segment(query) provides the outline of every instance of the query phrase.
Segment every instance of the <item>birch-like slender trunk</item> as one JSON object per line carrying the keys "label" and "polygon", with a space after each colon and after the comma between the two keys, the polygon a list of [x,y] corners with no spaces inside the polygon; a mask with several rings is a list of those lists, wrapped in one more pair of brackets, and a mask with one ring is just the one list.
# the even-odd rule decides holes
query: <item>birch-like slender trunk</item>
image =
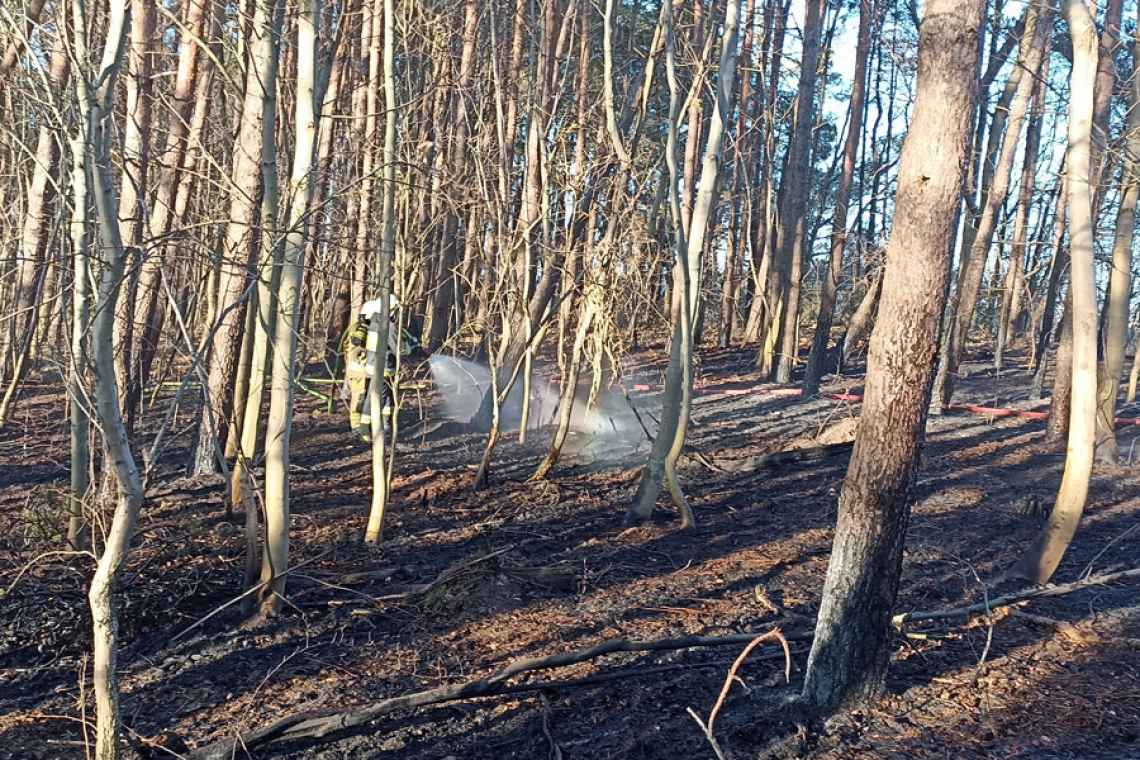
{"label": "birch-like slender trunk", "polygon": [[272,382],[266,441],[265,498],[266,536],[261,575],[260,612],[264,617],[276,614],[284,596],[286,579],[283,574],[289,567],[289,518],[290,512],[289,469],[298,320],[303,278],[309,203],[314,188],[313,165],[319,118],[316,101],[317,66],[316,62],[317,24],[320,13],[319,0],[301,0],[297,16],[296,130],[294,156],[288,192],[290,216],[284,243],[282,269],[276,303],[276,328],[273,333]]}
{"label": "birch-like slender trunk", "polygon": [[1117,216],[1111,268],[1105,312],[1106,316],[1103,334],[1104,357],[1098,368],[1098,399],[1096,419],[1096,456],[1098,463],[1115,464],[1120,460],[1115,433],[1115,420],[1117,400],[1127,345],[1132,273],[1132,247],[1137,202],[1140,190],[1140,77],[1134,76],[1129,91],[1129,107],[1124,152],[1124,166],[1121,177],[1121,198]]}
{"label": "birch-like slender trunk", "polygon": [[71,226],[73,277],[70,380],[69,384],[70,424],[70,503],[68,533],[68,545],[78,551],[84,544],[83,528],[84,508],[89,488],[91,458],[88,409],[90,405],[85,380],[88,359],[86,346],[90,320],[88,213],[89,204],[87,155],[85,138],[81,135],[70,141],[72,162],[72,186],[73,208]]}
{"label": "birch-like slender trunk", "polygon": [[264,123],[275,100],[275,77],[278,46],[275,25],[279,0],[256,0],[251,30],[250,58],[246,73],[240,126],[234,153],[228,217],[223,245],[217,315],[221,323],[207,346],[208,382],[201,411],[193,470],[195,474],[215,473],[221,470],[218,453],[226,443],[234,407],[233,393],[245,322],[243,304],[256,230],[261,221],[262,159],[265,136]]}
{"label": "birch-like slender trunk", "polygon": [[[380,320],[377,346],[374,355],[373,377],[370,388],[373,492],[365,539],[369,543],[379,543],[382,538],[384,518],[389,496],[389,463],[385,453],[386,443],[383,429],[381,387],[387,362],[388,334],[390,327],[389,297],[392,291],[392,267],[396,238],[395,201],[397,188],[395,170],[397,145],[396,120],[398,106],[395,87],[395,0],[383,0],[383,75],[385,98],[385,124],[383,150],[383,169],[382,232],[376,270],[380,285],[381,309],[372,319]],[[392,408],[393,419],[399,409]]]}
{"label": "birch-like slender trunk", "polygon": [[1070,275],[1072,350],[1071,406],[1066,461],[1061,483],[1048,523],[1014,569],[1014,573],[1038,584],[1046,583],[1056,570],[1076,531],[1086,503],[1093,463],[1097,393],[1096,339],[1097,319],[1095,283],[1090,147],[1092,139],[1093,93],[1098,57],[1096,27],[1084,0],[1067,0],[1064,9],[1072,40],[1073,64],[1071,76],[1067,158],[1068,172],[1071,270]]}
{"label": "birch-like slender trunk", "polygon": [[[83,117],[82,135],[88,155],[87,163],[96,211],[100,267],[92,333],[96,410],[102,431],[106,466],[114,471],[119,496],[88,595],[93,624],[93,684],[96,700],[95,760],[117,760],[120,756],[120,710],[117,671],[118,618],[114,597],[119,573],[126,562],[144,496],[140,476],[129,445],[116,386],[113,337],[117,300],[124,271],[124,252],[119,223],[110,152],[115,81],[123,60],[129,24],[126,0],[110,0],[103,56],[94,78],[81,70],[76,72],[76,90]],[[72,0],[71,9],[73,44],[78,62],[88,61],[87,9],[83,0]]]}
{"label": "birch-like slender trunk", "polygon": [[[261,430],[262,404],[275,344],[275,330],[278,320],[278,291],[282,274],[282,247],[279,243],[277,228],[279,201],[276,158],[276,110],[277,54],[273,55],[266,78],[268,101],[262,126],[260,170],[263,193],[261,209],[261,233],[258,239],[259,259],[256,271],[256,291],[247,310],[251,315],[246,321],[247,328],[243,348],[250,350],[238,370],[239,380],[245,374],[245,381],[237,383],[234,392],[234,414],[240,438],[237,444],[236,458],[231,475],[231,503],[242,507],[245,516],[247,540],[246,584],[254,582],[255,563],[253,558],[257,507],[253,500],[253,486],[248,470],[257,456]],[[282,11],[279,4],[274,13],[274,39],[280,39],[283,25]]]}
{"label": "birch-like slender trunk", "polygon": [[703,251],[712,210],[717,202],[719,176],[723,161],[722,144],[734,92],[739,10],[739,0],[728,0],[722,34],[717,94],[708,127],[699,181],[689,226],[691,234],[686,241],[682,219],[685,212],[676,193],[677,168],[676,159],[677,124],[680,98],[676,77],[672,16],[667,17],[666,40],[666,66],[670,92],[670,109],[666,153],[670,174],[669,194],[674,226],[674,267],[673,331],[660,428],[639,485],[637,496],[627,515],[629,521],[645,520],[650,516],[662,485],[667,487],[681,515],[681,527],[687,528],[695,526],[695,518],[678,482],[676,465],[684,446],[689,420],[692,393],[693,317],[697,311],[690,299],[693,295],[690,264]]}

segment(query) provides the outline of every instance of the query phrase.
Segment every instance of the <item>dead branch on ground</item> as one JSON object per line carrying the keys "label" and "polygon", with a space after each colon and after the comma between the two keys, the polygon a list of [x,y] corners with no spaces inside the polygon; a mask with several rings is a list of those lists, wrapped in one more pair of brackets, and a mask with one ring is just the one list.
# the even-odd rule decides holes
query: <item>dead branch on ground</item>
{"label": "dead branch on ground", "polygon": [[1133,568],[1128,570],[1092,576],[1068,583],[1028,588],[992,599],[988,601],[963,607],[938,610],[901,613],[891,618],[895,627],[914,622],[938,620],[969,616],[976,613],[992,611],[1019,602],[1037,598],[1060,596],[1089,587],[1140,578],[1140,568]]}
{"label": "dead branch on ground", "polygon": [[[475,679],[391,698],[356,708],[298,712],[243,734],[225,738],[190,753],[191,760],[225,760],[231,757],[235,747],[240,746],[249,751],[275,742],[336,738],[341,732],[365,725],[384,715],[400,710],[471,698],[496,695],[519,687],[506,684],[510,679],[522,674],[574,665],[613,653],[665,651],[701,647],[710,647],[747,643],[765,634],[747,632],[722,636],[696,636],[648,640],[609,639],[587,648],[545,656],[519,658],[486,679]],[[804,640],[812,636],[809,630],[783,635],[787,640]]]}

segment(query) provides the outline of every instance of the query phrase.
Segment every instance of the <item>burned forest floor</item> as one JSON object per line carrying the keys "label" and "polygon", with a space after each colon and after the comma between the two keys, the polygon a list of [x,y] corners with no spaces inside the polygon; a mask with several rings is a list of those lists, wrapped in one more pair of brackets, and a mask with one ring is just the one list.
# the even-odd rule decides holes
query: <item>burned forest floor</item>
{"label": "burned forest floor", "polygon": [[[750,350],[707,350],[699,358],[690,443],[680,473],[699,525],[682,532],[665,496],[653,521],[635,529],[621,526],[648,448],[643,431],[591,440],[575,435],[547,480],[528,482],[550,439],[549,429],[502,437],[487,490],[470,489],[485,436],[433,423],[445,399],[429,387],[406,396],[393,497],[380,547],[362,544],[371,488],[368,448],[347,430],[346,415],[300,393],[293,432],[291,550],[294,567],[283,614],[258,628],[244,626],[238,608],[244,551],[241,514],[226,514],[222,478],[186,478],[192,409],[180,412],[172,443],[155,470],[121,590],[121,686],[131,754],[168,758],[299,711],[346,708],[490,674],[517,658],[570,651],[615,638],[646,639],[781,629],[810,634],[826,571],[846,455],[753,468],[738,463],[852,428],[858,402],[798,397],[758,379]],[[809,734],[793,751],[809,758],[1140,758],[1140,584],[1134,580],[1041,599],[992,614],[910,625],[896,635],[886,695],[875,707],[834,719]],[[545,688],[397,712],[321,743],[282,744],[251,752],[257,758],[713,758],[715,754],[689,710],[706,720],[742,645],[603,656],[571,667],[520,676],[517,684],[551,683]],[[58,552],[66,500],[68,439],[59,384],[30,384],[0,444],[0,758],[80,758],[91,738],[90,626],[85,593],[92,559]],[[909,528],[898,611],[950,608],[986,600],[984,583],[1010,566],[1042,525],[1024,506],[1038,500],[1050,506],[1063,470],[1064,452],[1044,446],[1042,421],[956,411],[930,420]],[[1084,521],[1054,581],[1140,565],[1140,426],[1117,430],[1125,465],[1095,471]],[[716,722],[716,737],[729,758],[755,757],[783,730],[767,718],[774,700],[801,682],[810,641],[791,636],[792,685],[785,684],[781,647],[765,642],[743,665]],[[954,398],[982,405],[1027,409],[1030,380],[1017,357],[998,378],[980,356]],[[623,385],[648,428],[658,411],[664,361],[660,349],[631,356]],[[138,439],[148,443],[173,394],[162,394],[141,424]],[[862,376],[828,377],[825,392],[859,394]],[[232,757],[249,757],[236,742]]]}

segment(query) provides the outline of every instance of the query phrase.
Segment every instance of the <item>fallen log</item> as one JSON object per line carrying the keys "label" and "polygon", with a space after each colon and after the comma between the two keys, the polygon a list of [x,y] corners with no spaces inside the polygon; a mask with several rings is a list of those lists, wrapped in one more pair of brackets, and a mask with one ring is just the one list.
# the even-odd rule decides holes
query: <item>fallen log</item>
{"label": "fallen log", "polygon": [[939,610],[902,613],[895,615],[891,622],[897,627],[907,623],[966,617],[974,614],[988,612],[1026,600],[1064,595],[1081,589],[1140,577],[1140,567],[1127,570],[1086,577],[1069,583],[1028,588],[990,599],[986,601],[962,607]]}
{"label": "fallen log", "polygon": [[714,463],[719,471],[727,473],[742,473],[794,464],[811,464],[825,461],[836,456],[849,455],[855,445],[852,441],[817,446],[783,450],[761,455],[729,460],[721,460]]}
{"label": "fallen log", "polygon": [[[696,636],[648,640],[610,639],[590,647],[552,655],[517,659],[486,679],[475,679],[391,698],[360,707],[298,712],[243,734],[231,736],[195,750],[187,756],[192,760],[229,760],[239,748],[246,753],[269,744],[303,739],[316,740],[334,737],[344,731],[365,725],[387,714],[400,710],[471,698],[489,696],[516,691],[521,687],[506,683],[513,677],[527,673],[569,666],[614,653],[664,651],[700,647],[710,647],[749,643],[764,633],[747,632],[720,636]],[[782,634],[786,640],[806,640],[811,638],[811,630]]]}

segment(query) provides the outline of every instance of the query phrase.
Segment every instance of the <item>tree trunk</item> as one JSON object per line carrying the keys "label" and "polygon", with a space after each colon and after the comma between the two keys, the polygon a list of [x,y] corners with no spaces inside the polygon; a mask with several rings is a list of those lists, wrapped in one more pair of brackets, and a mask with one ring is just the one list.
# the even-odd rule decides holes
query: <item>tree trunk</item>
{"label": "tree trunk", "polygon": [[1064,244],[1064,238],[1066,227],[1067,173],[1063,172],[1058,182],[1053,223],[1052,256],[1048,281],[1042,309],[1040,322],[1035,339],[1034,358],[1034,374],[1030,394],[1031,400],[1039,400],[1042,396],[1042,392],[1048,360],[1048,352],[1052,339],[1057,297],[1062,280],[1062,276],[1068,266],[1068,251]]}
{"label": "tree trunk", "polygon": [[82,135],[71,140],[73,209],[71,232],[73,255],[73,279],[71,353],[69,395],[70,411],[70,504],[68,534],[68,545],[74,550],[81,549],[85,543],[83,533],[84,506],[90,484],[91,456],[89,434],[88,400],[85,382],[87,365],[86,336],[90,320],[89,290],[88,211],[89,200],[86,143]]}
{"label": "tree trunk", "polygon": [[[117,760],[120,756],[120,712],[116,665],[118,625],[114,596],[119,571],[125,565],[143,496],[140,478],[130,448],[119,404],[115,375],[113,336],[117,300],[124,271],[124,251],[120,232],[110,153],[114,86],[121,65],[129,23],[126,0],[110,1],[105,47],[97,75],[89,80],[86,72],[76,72],[76,91],[84,116],[83,134],[98,223],[99,258],[103,261],[98,277],[98,295],[91,338],[94,360],[96,410],[102,430],[107,466],[114,471],[118,487],[117,505],[91,583],[88,596],[93,625],[93,683],[96,700],[96,735],[94,756],[98,760]],[[87,8],[82,0],[72,0],[73,45],[78,61],[87,62]],[[98,82],[98,90],[91,92],[87,81]]]}
{"label": "tree trunk", "polygon": [[809,235],[807,206],[810,197],[812,180],[813,130],[815,118],[816,86],[823,20],[826,3],[822,0],[806,0],[800,75],[796,106],[796,120],[788,151],[781,186],[775,262],[778,266],[777,275],[778,290],[773,302],[781,304],[780,314],[768,330],[777,334],[774,376],[775,383],[790,383],[793,364],[798,347],[795,343],[799,313],[800,273]]}
{"label": "tree trunk", "polygon": [[[1045,35],[1052,30],[1052,12],[1050,7],[1032,3],[1026,7],[1025,25],[1019,55],[1019,71],[1024,70],[1029,75],[1020,75],[1009,108],[1009,115],[991,182],[988,186],[983,176],[983,203],[977,228],[971,237],[967,255],[961,266],[955,310],[949,323],[948,343],[939,365],[935,391],[936,412],[949,406],[969,330],[973,323],[990,250],[1008,190],[1011,172],[1025,117],[1043,56]],[[997,134],[991,133],[991,142]]]}
{"label": "tree trunk", "polygon": [[802,696],[811,707],[826,710],[870,700],[882,692],[892,641],[890,619],[897,591],[914,475],[922,445],[943,306],[955,207],[959,204],[977,84],[977,41],[984,5],[983,1],[929,0],[920,30],[917,86],[913,117],[900,160],[896,209],[888,247],[881,314],[872,337],[866,388],[854,449],[840,498],[838,522]]}
{"label": "tree trunk", "polygon": [[239,134],[234,149],[232,184],[224,243],[216,322],[220,323],[206,349],[208,357],[208,383],[198,424],[197,444],[192,473],[205,474],[220,471],[219,453],[226,442],[234,406],[233,392],[244,324],[244,306],[250,262],[260,223],[261,193],[261,166],[265,136],[263,126],[275,98],[275,78],[278,44],[274,34],[278,0],[255,0],[252,25],[249,64],[247,68]]}
{"label": "tree trunk", "polygon": [[[458,203],[458,207],[449,210],[444,221],[441,258],[438,270],[438,277],[431,298],[430,330],[427,341],[427,350],[434,351],[440,347],[450,332],[451,323],[450,316],[459,299],[458,276],[454,270],[459,263],[459,252],[463,244],[460,219],[466,216],[466,204]],[[458,181],[469,169],[467,162],[470,127],[469,101],[474,97],[471,88],[474,76],[479,13],[477,0],[464,0],[464,15],[463,40],[459,70],[455,127],[451,153],[449,157],[453,181]]]}
{"label": "tree trunk", "polygon": [[[278,240],[277,221],[279,206],[276,153],[276,107],[277,55],[275,51],[266,78],[268,99],[264,112],[260,167],[260,176],[262,185],[261,224],[258,237],[259,261],[255,271],[256,289],[247,306],[246,326],[234,390],[233,426],[229,438],[234,439],[231,453],[236,454],[235,465],[231,473],[230,504],[241,506],[246,516],[247,538],[246,584],[254,582],[253,535],[257,506],[252,502],[253,486],[247,471],[257,457],[263,399],[268,374],[272,372],[278,311],[277,301],[282,272],[282,248]],[[273,39],[281,39],[283,20],[280,5],[274,12]],[[227,457],[231,452],[231,442],[227,440]],[[311,167],[311,159],[304,164]]]}
{"label": "tree trunk", "polygon": [[680,512],[682,529],[695,526],[695,519],[678,482],[675,466],[683,448],[688,426],[692,391],[693,315],[696,311],[689,300],[693,292],[689,276],[692,257],[699,257],[704,246],[711,213],[717,202],[719,176],[722,164],[722,143],[727,119],[731,116],[736,63],[739,8],[738,0],[729,0],[722,33],[717,95],[709,124],[698,186],[689,227],[692,234],[686,241],[682,220],[684,211],[676,194],[676,136],[680,96],[676,75],[672,15],[666,15],[666,52],[670,97],[670,113],[666,151],[670,174],[670,197],[674,226],[674,329],[666,378],[661,423],[648,463],[643,471],[636,499],[626,518],[634,522],[650,517],[663,482]]}
{"label": "tree trunk", "polygon": [[1135,338],[1133,348],[1134,353],[1133,362],[1129,377],[1129,381],[1126,396],[1127,403],[1131,403],[1135,402],[1137,395],[1137,387],[1140,380],[1140,318],[1134,328]]}
{"label": "tree trunk", "polygon": [[[1046,443],[1058,446],[1068,438],[1071,407],[1071,391],[1073,375],[1073,334],[1072,287],[1071,282],[1065,296],[1060,334],[1055,354],[1053,383],[1045,437]],[[1071,185],[1071,177],[1067,184]]]}
{"label": "tree trunk", "polygon": [[[383,0],[383,73],[385,97],[385,127],[383,149],[383,176],[382,231],[377,266],[380,289],[381,310],[373,319],[380,319],[373,377],[370,387],[373,491],[369,518],[364,539],[368,543],[378,543],[382,540],[383,523],[389,495],[390,466],[386,459],[381,410],[382,406],[381,391],[387,359],[389,320],[389,297],[392,286],[391,270],[396,240],[395,213],[396,179],[395,171],[397,144],[396,121],[397,106],[394,57],[395,43],[395,0]],[[398,413],[394,397],[392,410],[393,428]]]}
{"label": "tree trunk", "polygon": [[23,10],[24,20],[22,34],[16,34],[10,43],[4,50],[3,54],[0,58],[0,85],[4,82],[7,76],[16,66],[25,48],[25,41],[31,38],[32,30],[37,23],[45,5],[45,0],[30,0]]}
{"label": "tree trunk", "polygon": [[1071,406],[1066,461],[1062,479],[1049,521],[1014,570],[1015,574],[1037,584],[1047,583],[1056,570],[1076,531],[1086,502],[1093,463],[1097,406],[1096,329],[1097,316],[1095,282],[1090,149],[1094,108],[1093,95],[1098,53],[1095,23],[1084,0],[1067,0],[1064,8],[1071,35],[1073,51],[1068,139],[1070,246],[1071,269],[1069,322],[1072,334]]}
{"label": "tree trunk", "polygon": [[578,324],[568,366],[560,395],[558,425],[547,454],[532,476],[532,480],[543,480],[557,462],[569,431],[586,340],[599,309],[598,303],[601,295],[596,284],[588,287],[586,294],[582,296]]}
{"label": "tree trunk", "polygon": [[130,362],[130,385],[125,396],[136,405],[140,403],[157,350],[164,312],[159,306],[159,283],[169,244],[163,241],[170,232],[175,220],[175,204],[181,182],[190,183],[193,166],[190,147],[193,142],[194,126],[204,124],[210,99],[207,95],[211,77],[209,73],[202,75],[199,70],[200,51],[198,42],[205,34],[208,4],[203,0],[188,0],[184,7],[183,26],[185,30],[179,40],[177,73],[171,98],[173,105],[163,152],[156,157],[160,168],[157,188],[150,213],[149,234],[159,241],[141,262],[135,299],[133,355]]}
{"label": "tree trunk", "polygon": [[304,0],[297,9],[295,148],[289,187],[290,217],[283,248],[282,268],[276,305],[270,406],[266,437],[265,499],[266,534],[261,575],[260,612],[263,617],[277,614],[284,597],[286,578],[283,574],[289,567],[289,526],[290,504],[289,480],[290,444],[293,410],[294,369],[296,365],[297,332],[308,222],[308,210],[314,183],[312,171],[319,116],[316,91],[317,67],[316,63],[317,25],[320,15],[319,0]]}
{"label": "tree trunk", "polygon": [[840,364],[846,364],[852,357],[859,342],[869,332],[872,322],[877,314],[883,286],[883,267],[879,268],[872,276],[872,282],[848,324],[841,345]]}
{"label": "tree trunk", "polygon": [[[997,324],[994,368],[999,375],[1003,368],[1005,349],[1014,329],[1015,303],[1024,280],[1023,275],[1027,250],[1029,218],[1033,197],[1043,118],[1045,90],[1039,84],[1035,89],[1033,109],[1029,121],[1024,153],[1017,210],[1015,220],[1009,267],[1001,296],[1001,304]],[[1046,82],[1052,35],[1048,34],[1043,41],[1045,51],[1041,66],[1041,80]]]}
{"label": "tree trunk", "polygon": [[1140,193],[1140,170],[1136,164],[1140,157],[1140,78],[1134,77],[1129,92],[1129,107],[1126,131],[1124,165],[1121,177],[1121,199],[1117,217],[1111,269],[1105,308],[1104,347],[1103,362],[1098,366],[1096,430],[1096,460],[1103,464],[1118,464],[1119,456],[1115,433],[1115,420],[1117,400],[1127,345],[1132,272],[1132,248],[1137,200]]}
{"label": "tree trunk", "polygon": [[844,146],[842,172],[836,192],[828,270],[824,274],[816,327],[803,381],[804,395],[809,396],[818,392],[829,341],[839,281],[842,275],[844,250],[847,237],[847,220],[848,202],[862,130],[862,122],[868,50],[870,46],[871,24],[875,11],[874,0],[861,0],[858,38],[855,56],[855,70],[849,109],[849,124]]}
{"label": "tree trunk", "polygon": [[[17,342],[13,369],[0,404],[0,428],[4,427],[14,405],[19,386],[23,379],[36,330],[39,297],[45,251],[52,219],[52,206],[55,184],[53,179],[59,160],[58,137],[51,119],[43,118],[39,126],[34,166],[28,191],[24,222],[20,244],[19,265],[16,277],[16,297],[14,307],[14,335]],[[49,82],[56,92],[66,91],[69,69],[68,51],[61,32],[54,43],[49,68]]]}
{"label": "tree trunk", "polygon": [[128,272],[125,295],[119,302],[115,325],[116,365],[117,386],[121,397],[124,421],[129,436],[133,433],[137,409],[137,399],[132,397],[133,386],[131,382],[134,333],[133,314],[139,268],[129,260],[140,257],[146,234],[146,203],[149,163],[152,102],[151,72],[156,15],[154,0],[131,0],[131,34],[128,62],[126,117],[122,150],[123,171],[119,203],[120,225],[123,230]]}

